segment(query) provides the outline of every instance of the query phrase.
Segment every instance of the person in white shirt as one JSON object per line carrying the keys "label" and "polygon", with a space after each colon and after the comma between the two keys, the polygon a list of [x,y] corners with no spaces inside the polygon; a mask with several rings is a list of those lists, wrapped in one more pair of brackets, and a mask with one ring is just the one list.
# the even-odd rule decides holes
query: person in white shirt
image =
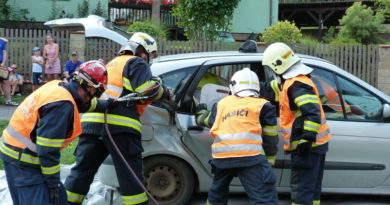
{"label": "person in white shirt", "polygon": [[43,81],[42,78],[42,66],[44,62],[44,60],[42,56],[40,56],[40,48],[38,47],[34,47],[33,50],[33,56],[31,56],[32,64],[32,87],[33,91],[34,91],[39,88]]}

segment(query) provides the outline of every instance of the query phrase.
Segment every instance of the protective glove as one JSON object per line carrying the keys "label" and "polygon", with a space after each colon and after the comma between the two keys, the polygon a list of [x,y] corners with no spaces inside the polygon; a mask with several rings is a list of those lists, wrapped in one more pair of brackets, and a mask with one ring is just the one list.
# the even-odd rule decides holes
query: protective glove
{"label": "protective glove", "polygon": [[276,156],[267,156],[268,163],[272,166],[275,166],[276,158]]}
{"label": "protective glove", "polygon": [[58,187],[50,188],[49,189],[49,202],[53,204],[54,205],[60,205],[60,199],[59,186],[60,186],[58,183]]}
{"label": "protective glove", "polygon": [[202,126],[207,126],[209,125],[205,124],[205,120],[208,115],[209,115],[209,111],[207,109],[207,105],[205,104],[199,104],[196,108],[196,112],[195,117],[197,125]]}
{"label": "protective glove", "polygon": [[118,105],[118,101],[112,98],[108,98],[110,99],[107,99],[108,107],[107,105],[108,110],[110,110],[114,108]]}

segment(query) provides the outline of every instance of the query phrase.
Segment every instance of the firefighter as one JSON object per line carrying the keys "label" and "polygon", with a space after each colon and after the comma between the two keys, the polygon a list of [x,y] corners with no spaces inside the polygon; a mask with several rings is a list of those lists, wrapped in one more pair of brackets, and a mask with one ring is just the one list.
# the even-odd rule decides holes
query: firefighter
{"label": "firefighter", "polygon": [[[75,154],[77,158],[76,165],[72,168],[70,173],[65,182],[65,186],[67,190],[69,204],[81,204],[89,190],[90,185],[99,167],[106,157],[110,154],[114,164],[120,188],[119,190],[124,204],[148,204],[147,194],[132,175],[116,151],[108,138],[104,125],[104,113],[87,113],[81,117],[83,132],[79,140]],[[119,52],[119,56],[115,58],[106,65],[108,73],[108,88],[102,96],[103,99],[112,98],[116,99],[121,96],[136,92],[144,96],[155,95],[154,100],[169,98],[170,94],[166,88],[157,83],[152,76],[148,61],[157,56],[157,43],[152,37],[144,33],[137,32],[132,35],[127,44],[123,45]],[[142,170],[142,156],[143,148],[141,142],[141,128],[140,117],[143,113],[146,106],[152,102],[152,100],[132,103],[120,103],[108,111],[107,122],[111,133],[116,143],[126,158],[127,163],[132,167],[140,180],[143,181]]]}
{"label": "firefighter", "polygon": [[274,106],[266,100],[259,97],[259,81],[257,75],[247,67],[233,74],[230,85],[231,95],[224,98],[214,105],[212,111],[203,110],[199,111],[197,118],[197,125],[211,127],[210,133],[214,140],[212,147],[212,171],[214,175],[213,183],[208,194],[207,204],[218,205],[223,204],[227,204],[229,191],[229,185],[234,176],[238,176],[246,191],[249,197],[250,204],[268,204],[266,205],[278,204],[277,199],[277,192],[275,187],[276,177],[271,166],[275,163],[275,158],[277,151],[278,138],[277,129],[276,112]]}
{"label": "firefighter", "polygon": [[314,70],[303,64],[297,55],[296,56],[290,47],[283,43],[274,43],[267,47],[264,53],[262,65],[268,67],[273,70],[277,79],[268,83],[262,84],[266,87],[262,91],[271,91],[275,96],[270,98],[275,101],[279,101],[280,115],[280,130],[284,143],[284,150],[291,153],[291,160],[292,164],[291,173],[291,190],[292,204],[302,204],[306,205],[310,204],[320,204],[320,197],[326,152],[328,151],[328,142],[331,136],[316,86],[310,78],[310,73]]}
{"label": "firefighter", "polygon": [[72,83],[66,83],[59,81],[51,81],[40,88],[27,97],[15,111],[7,128],[3,131],[3,135],[0,144],[0,155],[4,162],[4,167],[10,193],[14,204],[35,204],[46,205],[53,204],[55,205],[67,203],[66,191],[60,179],[60,149],[64,148],[72,142],[81,132],[81,126],[79,114],[88,110],[101,109],[106,109],[107,103],[98,103],[95,97],[99,97],[104,91],[107,79],[105,66],[95,61],[91,61],[80,65],[80,69]]}

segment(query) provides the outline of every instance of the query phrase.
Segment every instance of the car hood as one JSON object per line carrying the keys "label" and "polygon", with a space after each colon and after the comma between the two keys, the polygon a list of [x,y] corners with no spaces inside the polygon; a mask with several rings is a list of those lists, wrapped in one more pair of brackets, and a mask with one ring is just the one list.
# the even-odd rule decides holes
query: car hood
{"label": "car hood", "polygon": [[67,18],[57,19],[45,22],[44,26],[45,25],[55,30],[60,30],[81,31],[85,31],[85,37],[99,37],[109,39],[116,42],[121,45],[125,44],[128,38],[123,35],[119,34],[118,31],[115,31],[115,28],[112,23],[99,16],[91,15],[86,18]]}

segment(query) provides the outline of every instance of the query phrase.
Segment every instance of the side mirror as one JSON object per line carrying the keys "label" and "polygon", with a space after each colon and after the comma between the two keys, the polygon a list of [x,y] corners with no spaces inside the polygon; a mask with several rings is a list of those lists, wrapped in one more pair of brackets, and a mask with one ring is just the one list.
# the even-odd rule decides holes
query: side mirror
{"label": "side mirror", "polygon": [[385,118],[385,119],[390,117],[390,105],[388,104],[384,104],[383,109],[383,118]]}

